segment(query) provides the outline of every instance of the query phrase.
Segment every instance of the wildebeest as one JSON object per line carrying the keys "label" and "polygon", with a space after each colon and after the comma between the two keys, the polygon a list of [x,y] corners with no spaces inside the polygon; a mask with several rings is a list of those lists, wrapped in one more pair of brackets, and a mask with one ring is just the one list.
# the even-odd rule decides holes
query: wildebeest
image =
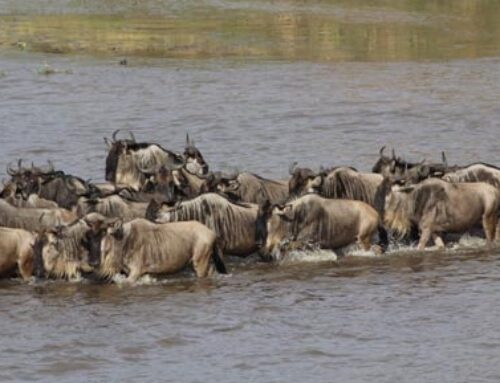
{"label": "wildebeest", "polygon": [[0,226],[24,229],[30,231],[35,231],[41,229],[49,229],[59,225],[64,225],[74,221],[77,217],[72,212],[62,208],[52,209],[26,208],[22,208],[14,207],[4,200],[0,200]]}
{"label": "wildebeest", "polygon": [[500,191],[500,168],[489,164],[481,163],[475,163],[453,171],[449,171],[444,175],[442,179],[449,182],[485,182],[495,187]]}
{"label": "wildebeest", "polygon": [[123,218],[126,222],[136,218],[144,218],[148,204],[147,202],[140,202],[130,201],[118,195],[111,195],[103,198],[96,197],[92,198],[87,198],[83,197],[79,199],[75,212],[80,217],[90,213],[99,213],[106,217],[114,218]]}
{"label": "wildebeest", "polygon": [[380,203],[377,198],[377,193],[384,178],[380,174],[370,173],[362,173],[353,168],[347,167],[337,167],[327,170],[321,170],[318,174],[309,169],[299,168],[294,168],[295,164],[289,169],[292,176],[289,182],[290,195],[294,196],[298,196],[309,193],[317,193],[321,196],[326,198],[359,200],[365,202],[379,210]]}
{"label": "wildebeest", "polygon": [[194,141],[190,139],[189,135],[187,133],[186,138],[186,142],[185,149],[183,154],[185,161],[185,167],[190,173],[200,175],[204,175],[208,173],[209,167],[204,158],[199,150],[195,145]]}
{"label": "wildebeest", "polygon": [[0,227],[0,275],[2,276],[9,275],[17,270],[18,272],[24,280],[28,280],[32,276],[33,264],[33,255],[32,246],[35,240],[33,233],[25,230]]}
{"label": "wildebeest", "polygon": [[9,173],[12,177],[11,183],[16,184],[16,192],[27,197],[32,194],[36,194],[41,198],[56,202],[59,207],[67,209],[71,209],[76,203],[80,195],[89,192],[89,183],[78,177],[66,174],[62,171],[54,171],[52,164],[50,170],[42,170],[38,168],[19,168],[18,170],[8,169]]}
{"label": "wildebeest", "polygon": [[226,273],[221,251],[218,246],[216,234],[204,225],[195,221],[158,224],[142,219],[137,219],[127,223],[117,220],[106,228],[106,232],[100,240],[100,251],[94,251],[90,253],[90,262],[100,276],[110,278],[125,271],[128,275],[127,282],[134,282],[144,274],[160,274],[175,273],[191,263],[198,277],[206,277],[210,272],[210,260],[212,260],[218,273]]}
{"label": "wildebeest", "polygon": [[414,182],[419,182],[424,179],[431,177],[438,177],[443,175],[449,169],[445,153],[441,152],[442,159],[442,163],[429,163],[424,160],[420,162],[416,163],[409,162],[404,160],[399,157],[396,157],[394,149],[392,151],[392,155],[391,157],[384,155],[385,146],[379,150],[380,156],[373,168],[371,172],[381,174],[386,177],[390,176],[403,177],[411,177]]}
{"label": "wildebeest", "polygon": [[[171,170],[182,168],[185,164],[185,160],[182,155],[162,148],[159,144],[149,143],[137,143],[132,133],[130,139],[125,139],[117,140],[116,136],[119,130],[113,133],[111,141],[104,139],[107,145],[109,150],[106,160],[105,180],[113,183],[127,185],[139,191],[147,179],[147,175],[155,172],[159,167],[163,166]],[[190,166],[196,167],[197,161],[192,161]],[[203,168],[202,164],[199,168]]]}
{"label": "wildebeest", "polygon": [[246,256],[257,250],[256,237],[256,222],[258,210],[258,206],[254,204],[248,204],[234,203],[220,195],[213,193],[207,193],[193,199],[180,202],[172,206],[165,205],[160,207],[155,201],[152,201],[146,214],[147,218],[153,221],[162,223],[169,222],[188,221],[195,220],[201,222],[216,233],[219,240],[224,251],[233,255]]}
{"label": "wildebeest", "polygon": [[394,184],[386,196],[384,218],[387,227],[402,235],[407,234],[413,225],[417,226],[420,232],[419,249],[424,249],[431,237],[439,248],[445,245],[440,237],[441,233],[462,233],[472,229],[477,223],[482,223],[486,238],[490,244],[495,238],[495,232],[500,211],[500,192],[491,185],[484,183],[449,183],[439,179],[432,178],[415,185],[402,187]]}
{"label": "wildebeest", "polygon": [[333,199],[327,199],[315,194],[308,194],[292,200],[281,206],[272,205],[264,212],[266,225],[264,253],[271,254],[286,240],[304,243],[314,243],[325,249],[337,249],[353,243],[357,241],[365,251],[370,249],[372,239],[375,233],[379,232],[382,249],[387,245],[387,234],[382,225],[380,217],[373,207],[361,201]]}
{"label": "wildebeest", "polygon": [[36,194],[31,194],[26,196],[21,193],[17,191],[17,185],[11,182],[9,182],[0,193],[0,198],[3,199],[10,204],[16,207],[33,208],[39,208],[54,209],[59,207],[56,202],[44,199],[40,197]]}
{"label": "wildebeest", "polygon": [[243,172],[232,176],[220,176],[216,185],[216,190],[226,195],[233,200],[250,203],[262,204],[268,199],[272,203],[280,203],[284,201],[288,198],[288,182],[267,179],[252,173],[247,172]]}
{"label": "wildebeest", "polygon": [[88,272],[92,271],[91,265],[89,265],[88,254],[94,242],[90,241],[90,237],[91,231],[96,233],[108,222],[105,217],[97,213],[91,213],[77,220],[66,226],[60,226],[47,230],[41,230],[36,234],[35,241],[33,245],[34,273],[38,278],[45,277],[56,278],[79,279],[81,272]]}

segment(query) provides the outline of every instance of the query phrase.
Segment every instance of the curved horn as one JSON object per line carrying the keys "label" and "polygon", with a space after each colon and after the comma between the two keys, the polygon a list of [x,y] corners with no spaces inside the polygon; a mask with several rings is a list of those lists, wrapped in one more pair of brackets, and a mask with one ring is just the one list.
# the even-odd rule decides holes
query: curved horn
{"label": "curved horn", "polygon": [[292,175],[294,174],[294,171],[298,164],[298,162],[293,162],[289,167],[289,174]]}
{"label": "curved horn", "polygon": [[136,140],[135,137],[132,131],[129,131],[129,134],[131,139],[135,144]]}
{"label": "curved horn", "polygon": [[384,151],[386,147],[384,144],[384,147],[383,145],[379,151],[379,154],[382,158],[383,156]]}
{"label": "curved horn", "polygon": [[446,155],[444,151],[442,151],[442,161],[444,166],[447,167],[448,167],[448,163]]}
{"label": "curved horn", "polygon": [[22,159],[21,157],[18,161],[18,170],[21,171],[22,169]]}
{"label": "curved horn", "polygon": [[17,174],[15,170],[14,171],[10,164],[11,163],[9,163],[6,168],[7,173],[8,175],[13,176]]}
{"label": "curved horn", "polygon": [[112,138],[113,142],[116,142],[116,136],[120,130],[121,129],[119,129],[115,130],[112,134]]}
{"label": "curved horn", "polygon": [[393,147],[392,150],[392,159],[396,159],[395,151]]}
{"label": "curved horn", "polygon": [[189,133],[186,133],[186,147],[187,147],[191,146],[191,142],[190,140]]}

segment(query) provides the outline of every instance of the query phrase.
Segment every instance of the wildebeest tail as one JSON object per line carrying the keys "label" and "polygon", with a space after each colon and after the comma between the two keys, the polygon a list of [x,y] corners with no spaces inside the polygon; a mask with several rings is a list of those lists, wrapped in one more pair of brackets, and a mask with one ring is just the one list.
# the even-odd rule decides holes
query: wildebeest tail
{"label": "wildebeest tail", "polygon": [[212,259],[214,263],[216,269],[218,273],[223,274],[227,274],[227,270],[225,264],[223,260],[223,254],[221,246],[218,240],[214,243],[212,254]]}
{"label": "wildebeest tail", "polygon": [[379,240],[378,244],[381,248],[384,253],[387,249],[389,244],[388,234],[387,231],[383,225],[384,224],[379,224],[378,228],[378,232]]}

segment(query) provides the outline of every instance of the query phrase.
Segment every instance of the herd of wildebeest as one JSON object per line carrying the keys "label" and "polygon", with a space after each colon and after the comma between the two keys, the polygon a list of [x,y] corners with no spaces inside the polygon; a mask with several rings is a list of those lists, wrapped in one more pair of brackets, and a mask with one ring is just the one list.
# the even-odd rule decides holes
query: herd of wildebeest
{"label": "herd of wildebeest", "polygon": [[191,265],[199,278],[215,273],[227,273],[223,255],[246,256],[256,253],[266,262],[286,256],[289,251],[313,248],[336,250],[357,243],[363,249],[383,254],[390,242],[415,243],[420,251],[432,242],[441,249],[454,233],[479,232],[485,236],[489,247],[500,238],[500,168],[480,162],[464,166],[449,166],[443,152],[441,162],[407,162],[394,154],[386,155],[383,147],[371,172],[365,173],[348,166],[338,166],[317,171],[291,164],[288,179],[270,180],[248,172],[212,172],[200,152],[188,136],[183,154],[167,150],[155,143],[137,142],[132,133],[126,138],[119,138],[116,130],[110,139],[104,139],[108,149],[104,183],[94,183],[56,169],[49,160],[48,166],[23,165],[22,159],[6,168],[11,180],[6,181],[0,195],[0,276],[7,277],[18,275],[24,279],[45,278],[79,279],[85,277],[111,281],[115,275],[125,274],[130,283],[145,274],[171,274]]}

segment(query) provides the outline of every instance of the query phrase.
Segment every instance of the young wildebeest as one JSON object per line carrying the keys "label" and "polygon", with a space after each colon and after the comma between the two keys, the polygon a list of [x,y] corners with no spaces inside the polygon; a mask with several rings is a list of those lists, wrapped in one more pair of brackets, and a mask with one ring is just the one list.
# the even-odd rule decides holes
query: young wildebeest
{"label": "young wildebeest", "polygon": [[394,184],[385,199],[384,221],[389,228],[402,235],[407,234],[413,225],[417,225],[421,234],[418,246],[420,250],[424,249],[431,237],[439,248],[445,245],[440,237],[441,233],[464,233],[471,229],[477,224],[482,222],[483,228],[489,244],[495,239],[495,232],[500,211],[500,194],[498,190],[486,183],[450,183],[437,179],[432,178],[413,186],[402,187]]}
{"label": "young wildebeest", "polygon": [[338,167],[321,171],[317,174],[310,169],[298,168],[294,168],[295,163],[290,169],[292,177],[289,182],[289,187],[290,195],[297,196],[309,193],[317,193],[323,197],[328,198],[357,200],[365,202],[381,211],[381,202],[377,197],[383,178],[380,174],[370,173],[361,173],[352,168],[346,167]]}
{"label": "young wildebeest", "polygon": [[24,229],[30,231],[36,231],[42,229],[48,229],[60,225],[65,225],[77,219],[76,215],[70,211],[61,208],[55,209],[23,208],[14,207],[4,200],[0,200],[0,226]]}
{"label": "young wildebeest", "polygon": [[361,201],[326,199],[314,194],[308,194],[291,201],[281,206],[270,206],[268,210],[263,212],[266,222],[265,243],[264,250],[268,255],[273,253],[286,240],[305,244],[312,243],[317,245],[321,248],[334,250],[351,244],[357,241],[365,251],[370,249],[372,238],[378,229],[382,251],[387,245],[387,234],[381,224],[381,220],[374,208]]}
{"label": "young wildebeest", "polygon": [[104,216],[96,213],[91,213],[67,226],[54,228],[49,230],[42,230],[36,234],[35,240],[33,246],[34,273],[38,278],[47,277],[59,279],[66,278],[70,280],[79,279],[82,272],[89,272],[93,270],[89,264],[88,257],[88,252],[93,250],[91,246],[95,244],[90,239],[90,231],[98,232],[107,222]]}
{"label": "young wildebeest", "polygon": [[33,255],[32,246],[35,240],[34,235],[30,232],[20,229],[15,229],[0,227],[0,276],[9,275],[17,269],[19,273],[24,280],[27,280],[31,277],[33,268]]}
{"label": "young wildebeest", "polygon": [[191,200],[179,202],[174,206],[160,206],[154,201],[152,201],[146,214],[147,218],[153,221],[163,223],[167,222],[188,221],[195,220],[201,222],[216,233],[219,240],[224,251],[233,255],[246,256],[257,250],[256,237],[256,222],[258,210],[258,206],[253,204],[242,204],[232,203],[224,197],[213,193],[207,193]]}
{"label": "young wildebeest", "polygon": [[192,262],[197,277],[205,277],[211,272],[210,262],[212,258],[217,271],[225,274],[226,270],[216,238],[216,234],[201,223],[195,221],[160,224],[156,224],[143,219],[137,219],[127,223],[117,220],[112,224],[108,226],[102,238],[96,238],[100,245],[100,251],[96,251],[98,247],[93,247],[94,251],[90,251],[90,262],[100,276],[110,278],[125,271],[128,275],[127,282],[134,282],[144,274],[159,274],[176,273]]}

